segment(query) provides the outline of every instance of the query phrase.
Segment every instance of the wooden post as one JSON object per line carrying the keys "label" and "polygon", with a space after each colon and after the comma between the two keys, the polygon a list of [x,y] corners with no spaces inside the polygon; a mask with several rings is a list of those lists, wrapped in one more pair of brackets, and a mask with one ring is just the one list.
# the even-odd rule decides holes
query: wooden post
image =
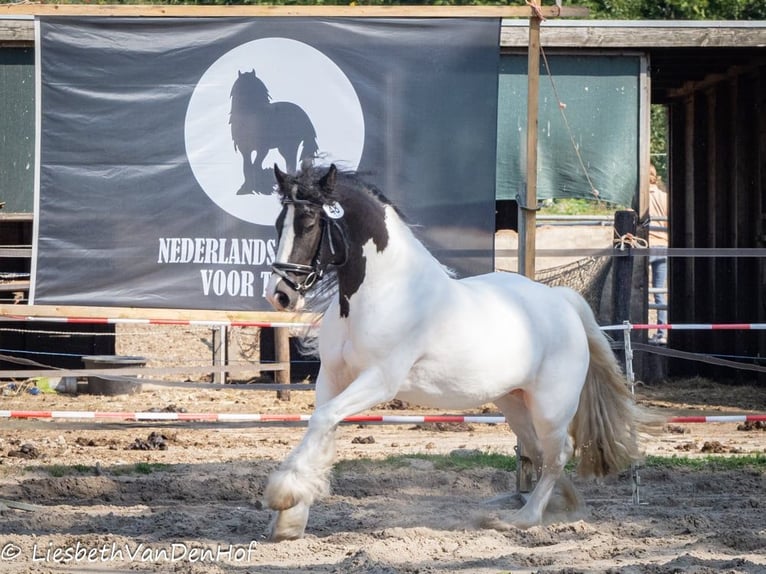
{"label": "wooden post", "polygon": [[[612,322],[615,324],[630,320],[630,310],[632,295],[633,261],[630,241],[625,241],[623,251],[615,248],[615,254],[613,272],[613,294]],[[628,234],[635,236],[637,231],[637,224],[638,218],[636,212],[631,210],[614,212],[614,228],[616,237],[622,237]],[[623,331],[616,331],[614,337],[624,343]],[[624,350],[621,346],[618,354],[624,363]]]}
{"label": "wooden post", "polygon": [[227,375],[224,367],[228,364],[228,330],[226,326],[220,325],[212,329],[212,357],[213,365],[220,368],[213,372],[213,382],[222,384],[226,383]]}
{"label": "wooden post", "polygon": [[[540,19],[537,15],[530,17],[529,28],[528,65],[528,101],[526,149],[526,187],[518,197],[519,227],[518,272],[527,277],[535,279],[536,218],[537,200],[537,160],[540,50]],[[525,455],[521,441],[517,439],[516,452],[517,460],[516,484],[518,493],[529,493],[534,489],[535,473],[534,463]]]}
{"label": "wooden post", "polygon": [[[616,253],[615,265],[613,279],[615,288],[613,294],[614,299],[613,318],[614,324],[630,319],[630,305],[632,281],[633,261],[630,250],[630,242],[625,242],[625,256],[620,256],[620,251]],[[637,229],[637,213],[631,210],[614,212],[614,227],[617,236],[621,237],[627,234],[635,236]]]}
{"label": "wooden post", "polygon": [[540,19],[533,16],[530,21],[528,57],[528,101],[526,149],[526,184],[523,194],[519,194],[519,248],[518,269],[519,273],[533,279],[535,278],[536,217],[537,199],[537,153],[538,131],[539,85]]}
{"label": "wooden post", "polygon": [[[287,385],[291,383],[290,362],[289,329],[284,327],[279,327],[274,329],[275,349],[275,358],[278,363],[285,363],[285,368],[275,371],[275,383],[281,385]],[[280,400],[289,401],[291,398],[289,390],[279,390],[276,395]]]}

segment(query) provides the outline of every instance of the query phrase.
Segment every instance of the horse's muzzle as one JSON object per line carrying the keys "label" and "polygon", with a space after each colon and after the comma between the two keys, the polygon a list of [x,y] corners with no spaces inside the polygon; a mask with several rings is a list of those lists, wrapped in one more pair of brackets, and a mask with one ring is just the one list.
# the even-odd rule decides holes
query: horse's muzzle
{"label": "horse's muzzle", "polygon": [[275,309],[280,310],[286,310],[290,308],[291,304],[290,298],[287,294],[282,291],[276,291],[271,302]]}
{"label": "horse's muzzle", "polygon": [[280,311],[296,311],[303,307],[303,296],[291,288],[276,275],[272,275],[271,280],[267,288],[266,294],[266,298],[275,310]]}

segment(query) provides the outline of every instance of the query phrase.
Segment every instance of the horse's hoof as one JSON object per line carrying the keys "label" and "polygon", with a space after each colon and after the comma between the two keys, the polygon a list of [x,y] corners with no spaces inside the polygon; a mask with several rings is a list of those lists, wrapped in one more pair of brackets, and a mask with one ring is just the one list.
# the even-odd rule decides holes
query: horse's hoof
{"label": "horse's hoof", "polygon": [[[269,529],[268,541],[273,542],[279,542],[291,540],[296,540],[302,538],[304,534],[304,529],[290,529],[280,528],[275,524],[273,522]],[[274,521],[278,521],[278,514]]]}
{"label": "horse's hoof", "polygon": [[482,514],[477,517],[475,521],[475,526],[480,529],[494,530],[504,532],[513,529],[513,525],[510,524],[493,515]]}
{"label": "horse's hoof", "polygon": [[273,542],[278,542],[286,540],[295,540],[303,537],[308,520],[309,510],[309,506],[303,503],[299,504],[286,510],[277,512],[270,523],[268,539]]}
{"label": "horse's hoof", "polygon": [[515,529],[526,530],[541,524],[541,520],[536,520],[519,511],[507,513],[502,513],[503,519],[495,514],[483,514],[478,517],[475,524],[478,528],[495,530],[503,532]]}
{"label": "horse's hoof", "polygon": [[255,192],[251,187],[244,183],[236,193],[236,195],[251,195],[255,194]]}

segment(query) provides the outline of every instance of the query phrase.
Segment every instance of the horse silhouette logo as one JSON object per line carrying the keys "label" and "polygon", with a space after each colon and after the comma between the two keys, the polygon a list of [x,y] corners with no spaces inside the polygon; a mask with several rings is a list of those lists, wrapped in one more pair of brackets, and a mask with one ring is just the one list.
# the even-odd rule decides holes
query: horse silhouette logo
{"label": "horse silhouette logo", "polygon": [[184,125],[185,148],[189,166],[199,187],[211,202],[232,217],[271,229],[282,207],[275,190],[274,163],[284,172],[296,172],[302,162],[319,167],[334,163],[345,170],[358,170],[365,147],[366,129],[362,103],[352,82],[340,66],[316,47],[284,37],[264,37],[240,44],[225,52],[207,68],[199,78],[189,100]]}
{"label": "horse silhouette logo", "polygon": [[300,106],[286,101],[273,102],[267,87],[254,70],[247,72],[239,72],[230,92],[231,106],[229,121],[234,148],[241,154],[244,181],[236,195],[263,194],[273,194],[274,176],[272,168],[263,168],[264,159],[271,150],[276,150],[284,160],[288,173],[295,173],[298,164],[311,163],[318,153],[317,134],[310,118]]}

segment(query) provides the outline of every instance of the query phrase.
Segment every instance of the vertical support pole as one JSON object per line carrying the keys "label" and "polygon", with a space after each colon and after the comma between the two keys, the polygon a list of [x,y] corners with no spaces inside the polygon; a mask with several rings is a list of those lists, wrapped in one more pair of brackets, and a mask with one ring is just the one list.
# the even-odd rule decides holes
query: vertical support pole
{"label": "vertical support pole", "polygon": [[[624,345],[623,347],[625,356],[625,373],[631,389],[631,394],[635,395],[635,378],[633,370],[633,355],[631,341],[631,327],[629,321],[624,321],[623,341]],[[640,505],[640,477],[637,463],[633,462],[630,468],[631,472],[632,492],[632,501],[634,505]]]}
{"label": "vertical support pole", "polygon": [[[535,256],[537,189],[537,159],[538,125],[540,52],[540,17],[534,13],[529,20],[528,68],[527,132],[526,145],[526,185],[523,195],[519,196],[519,247],[518,272],[531,279],[535,279]],[[533,490],[535,479],[535,471],[533,462],[524,455],[524,447],[517,438],[516,453],[517,461],[516,484],[518,493],[527,493]]]}
{"label": "vertical support pole", "polygon": [[[623,321],[624,328],[623,333],[623,346],[625,357],[625,373],[630,387],[631,395],[635,396],[635,374],[633,366],[633,355],[631,337],[632,327],[630,321]],[[632,495],[632,501],[634,505],[642,505],[640,492],[641,482],[638,463],[632,462],[631,467]]]}
{"label": "vertical support pole", "polygon": [[213,355],[212,359],[213,365],[220,368],[213,372],[213,383],[225,384],[227,375],[225,368],[228,362],[228,327],[224,325],[212,329],[212,347]]}
{"label": "vertical support pole", "polygon": [[540,45],[540,19],[533,16],[530,21],[528,56],[528,81],[526,159],[526,184],[523,195],[519,197],[519,248],[518,271],[525,276],[534,279],[535,275],[536,223],[537,191],[537,159],[538,129]]}
{"label": "vertical support pole", "polygon": [[[623,241],[622,247],[615,249],[615,255],[613,273],[613,304],[612,317],[613,323],[619,323],[630,320],[630,308],[632,297],[633,261],[630,241]],[[637,213],[631,210],[614,212],[614,227],[616,237],[635,237],[637,230]],[[619,355],[625,355],[620,350]],[[620,359],[625,360],[624,356]],[[621,332],[619,337],[623,336]]]}
{"label": "vertical support pole", "polygon": [[[290,364],[289,329],[285,327],[278,327],[274,329],[275,351],[275,356],[276,362],[285,366],[281,369],[275,371],[275,382],[279,385],[289,385],[291,381]],[[284,401],[291,401],[290,390],[286,389],[277,391],[277,398]]]}
{"label": "vertical support pole", "polygon": [[[695,151],[705,133],[698,133],[695,121],[698,96],[693,92],[684,102],[684,132],[683,136],[684,172],[682,207],[683,211],[682,247],[696,247],[695,224],[697,214],[695,208],[697,194],[704,190],[697,188],[697,170],[705,167],[697,165]],[[697,310],[699,290],[696,280],[698,264],[704,260],[696,258],[679,258],[672,263],[682,266],[683,279],[682,286],[683,309],[684,315],[679,322],[686,320],[694,320],[700,316]],[[672,341],[674,348],[704,350],[704,346],[700,341],[700,333],[693,331],[680,331],[673,334]],[[734,271],[727,286],[727,295],[734,303],[736,312],[736,301],[745,294],[739,291],[737,283],[739,259],[733,258]],[[725,202],[721,209],[737,205],[738,199],[735,179],[734,185],[728,189]],[[734,139],[732,149],[731,163],[727,167],[736,178],[736,167],[739,162],[741,149],[737,147]],[[734,236],[730,238],[730,245],[738,246],[736,236],[740,227],[735,223],[732,228]],[[699,373],[696,363],[690,363],[694,375]],[[732,129],[732,134],[737,134],[740,130]],[[739,222],[736,216],[730,221]],[[674,321],[676,316],[676,309],[674,309]],[[675,284],[669,280],[668,285]]]}

